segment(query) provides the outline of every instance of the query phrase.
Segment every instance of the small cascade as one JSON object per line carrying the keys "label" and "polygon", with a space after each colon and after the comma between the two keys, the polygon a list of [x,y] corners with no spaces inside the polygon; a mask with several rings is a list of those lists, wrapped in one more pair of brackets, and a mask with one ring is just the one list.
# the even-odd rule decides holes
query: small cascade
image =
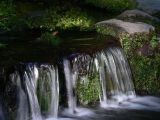
{"label": "small cascade", "polygon": [[40,73],[38,81],[38,88],[37,93],[39,98],[39,102],[42,110],[43,111],[47,114],[48,117],[58,118],[59,99],[59,84],[58,69],[52,65],[41,65],[39,69],[39,73]]}
{"label": "small cascade", "polygon": [[77,105],[76,102],[75,90],[76,76],[77,78],[76,73],[76,71],[74,71],[74,74],[71,68],[70,61],[66,59],[63,60],[64,71],[66,82],[67,91],[68,99],[68,106],[69,110],[71,113],[72,114],[76,112]]}
{"label": "small cascade", "polygon": [[[25,66],[25,69],[19,69],[10,75],[10,79],[15,85],[16,83],[18,94],[17,93],[18,101],[18,107],[16,120],[44,120],[44,118],[48,118],[56,119],[58,118],[59,98],[59,85],[58,68],[53,66],[54,65],[39,65],[39,66],[35,64],[26,64],[22,65]],[[17,71],[19,70],[20,72]]]}
{"label": "small cascade", "polygon": [[26,90],[28,95],[29,103],[31,111],[31,119],[34,120],[42,120],[42,118],[39,104],[36,92],[37,86],[38,74],[38,70],[36,66],[34,65],[28,65],[25,72],[24,73],[24,79]]}
{"label": "small cascade", "polygon": [[100,85],[101,90],[96,89],[99,93],[100,101],[101,105],[105,104],[106,105],[111,103],[120,102],[128,99],[135,96],[134,86],[132,80],[132,76],[129,65],[126,58],[125,57],[121,48],[113,47],[101,51],[96,53],[92,56],[85,54],[79,54],[74,58],[70,60],[68,59],[64,59],[63,63],[64,67],[64,71],[66,80],[66,84],[68,92],[68,105],[73,114],[75,110],[77,105],[76,102],[76,96],[75,94],[76,84],[79,80],[80,81],[84,84],[82,85],[87,85],[89,81],[88,81],[91,75],[92,76],[98,75],[99,77],[99,84],[97,84],[97,88]]}
{"label": "small cascade", "polygon": [[[109,48],[98,53],[96,55],[95,61],[98,61],[94,63],[97,64],[99,73],[100,80],[102,91],[102,95],[101,104],[106,104],[111,100],[115,101],[120,102],[129,98],[135,96],[134,86],[132,80],[132,75],[130,69],[130,67],[125,57],[121,48],[117,48],[113,47],[115,48]],[[106,100],[108,99],[108,101]],[[108,98],[107,97],[108,95]]]}
{"label": "small cascade", "polygon": [[17,87],[18,94],[18,98],[19,102],[18,101],[19,105],[18,103],[19,108],[18,106],[18,111],[16,120],[28,120],[29,118],[29,110],[28,105],[27,96],[25,92],[22,87],[22,83],[20,78],[20,74],[16,71],[17,72],[12,73],[10,76],[11,81],[14,83],[16,83]]}

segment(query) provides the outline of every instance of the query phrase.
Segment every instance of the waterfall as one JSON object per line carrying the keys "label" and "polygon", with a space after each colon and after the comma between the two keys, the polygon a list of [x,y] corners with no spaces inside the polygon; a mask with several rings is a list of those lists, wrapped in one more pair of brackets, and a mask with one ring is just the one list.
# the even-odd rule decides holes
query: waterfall
{"label": "waterfall", "polygon": [[53,66],[54,65],[41,65],[40,69],[39,70],[40,76],[39,74],[38,91],[39,101],[41,106],[43,107],[42,110],[44,109],[45,112],[47,112],[49,118],[50,117],[57,118],[58,116],[59,100],[59,81],[58,72],[58,68]]}
{"label": "waterfall", "polygon": [[[134,86],[132,80],[132,76],[129,64],[124,54],[122,49],[117,47],[111,47],[97,52],[92,54],[92,55],[84,53],[73,54],[63,59],[63,68],[64,76],[66,81],[67,95],[68,109],[69,113],[76,115],[82,115],[78,112],[86,110],[80,108],[78,103],[80,103],[79,98],[80,97],[82,98],[83,96],[78,96],[77,88],[79,84],[82,86],[87,86],[88,90],[91,86],[90,85],[91,81],[94,89],[90,94],[97,96],[96,100],[100,99],[99,100],[101,105],[108,105],[111,103],[117,103],[135,96]],[[59,74],[58,67],[55,65],[44,64],[32,63],[26,63],[28,64],[23,63],[22,67],[15,67],[17,68],[10,76],[11,81],[16,84],[17,90],[18,104],[17,115],[16,120],[43,120],[58,119],[59,103]],[[1,109],[0,105],[0,114],[2,114]]]}
{"label": "waterfall", "polygon": [[[18,93],[17,95],[18,99],[18,107],[16,120],[43,120],[42,114],[43,112],[46,116],[46,118],[58,118],[59,98],[59,85],[58,68],[53,66],[54,65],[47,65],[43,64],[39,66],[38,66],[35,64],[25,64],[25,69],[23,70],[18,70],[21,72],[15,71],[14,73],[10,74],[10,78],[12,82],[16,84]],[[45,109],[44,105],[45,107],[47,103],[47,107]],[[22,73],[22,75],[19,74]]]}
{"label": "waterfall", "polygon": [[79,80],[83,82],[83,85],[89,84],[88,83],[89,76],[91,76],[95,74],[98,74],[99,78],[99,82],[101,90],[98,91],[98,88],[97,90],[99,93],[99,97],[101,105],[105,104],[109,104],[111,102],[120,102],[135,96],[134,86],[132,80],[132,76],[131,72],[130,67],[124,54],[122,49],[117,47],[111,47],[113,48],[108,48],[104,50],[98,52],[91,56],[86,54],[80,54],[78,55],[74,58],[70,60],[71,59],[64,59],[63,62],[65,76],[66,80],[66,84],[68,93],[68,104],[69,108],[73,113],[76,108],[77,104],[76,103],[76,96],[75,94],[76,84]]}
{"label": "waterfall", "polygon": [[24,80],[26,88],[26,90],[28,95],[30,108],[31,110],[31,119],[34,120],[42,120],[42,118],[39,104],[36,92],[37,85],[38,75],[38,71],[35,65],[28,65],[26,71],[24,73]]}
{"label": "waterfall", "polygon": [[18,112],[16,120],[23,120],[21,119],[25,120],[28,120],[29,118],[29,111],[27,99],[27,95],[26,94],[22,88],[22,82],[21,84],[20,74],[16,71],[10,75],[10,78],[13,83],[16,83],[17,87],[18,95],[19,105],[18,103],[19,108],[18,106]]}
{"label": "waterfall", "polygon": [[71,66],[69,60],[65,59],[63,61],[64,69],[64,71],[66,82],[67,91],[68,95],[68,106],[71,113],[75,113],[76,111],[76,106],[77,108],[76,102],[75,89],[76,75],[76,70],[74,74],[71,68]]}
{"label": "waterfall", "polygon": [[[115,100],[119,102],[120,102],[131,97],[135,96],[134,86],[132,80],[132,76],[129,65],[126,58],[125,57],[121,48],[113,47],[114,48],[109,48],[100,52],[96,54],[96,60],[99,62],[97,63],[99,68],[98,68],[100,80],[102,91],[102,95],[101,104],[105,103],[106,104],[107,104],[107,94],[108,96],[109,97],[108,99]],[[106,92],[107,90],[107,93]]]}

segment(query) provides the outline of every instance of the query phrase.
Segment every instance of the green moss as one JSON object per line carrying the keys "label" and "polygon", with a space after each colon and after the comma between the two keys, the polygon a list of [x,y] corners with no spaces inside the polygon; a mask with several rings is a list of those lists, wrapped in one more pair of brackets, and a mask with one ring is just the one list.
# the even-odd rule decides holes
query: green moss
{"label": "green moss", "polygon": [[[28,2],[29,1],[20,2],[22,1],[16,2],[11,0],[11,2],[0,2],[0,27],[4,29],[13,30],[13,31],[19,29],[29,28],[33,29],[36,28],[47,31],[61,30],[76,29],[74,28],[84,31],[88,30],[93,29],[93,26],[99,18],[99,16],[98,16],[100,12],[106,12],[106,10],[100,11],[95,14],[97,15],[92,15],[93,11],[89,12],[88,13],[89,9],[81,8],[80,5],[83,5],[86,7],[90,8],[85,4],[92,3],[90,0],[86,0],[86,2],[82,1],[73,1],[69,2],[63,1],[65,0],[59,1],[55,0],[55,5],[53,1],[40,1]],[[94,0],[93,2],[97,4],[104,5],[111,8],[116,9],[119,11],[119,9],[125,9],[130,6],[131,2],[130,0],[124,0],[120,2],[115,0],[114,1],[106,0]],[[102,19],[106,18],[107,14]],[[112,9],[111,12],[112,14]]]}
{"label": "green moss", "polygon": [[79,11],[81,10],[74,9],[70,9],[72,10],[67,11],[64,16],[61,17],[57,24],[58,27],[65,29],[69,29],[75,27],[81,28],[79,29],[82,30],[89,29],[94,23],[94,21],[90,18],[88,17],[86,13]]}
{"label": "green moss", "polygon": [[56,29],[60,29],[62,30],[78,28],[80,30],[87,30],[91,28],[95,22],[94,21],[91,17],[90,17],[84,12],[80,11],[80,9],[72,8],[68,10],[64,11],[60,9],[62,8],[56,7],[58,8],[51,8],[46,10],[44,14],[44,15],[36,17],[30,17],[28,20],[28,25],[32,28],[42,28],[47,30],[52,31]]}
{"label": "green moss", "polygon": [[99,80],[99,76],[97,75],[93,75],[95,76],[90,76],[87,78],[81,79],[78,81],[76,90],[78,97],[79,102],[83,105],[87,105],[91,103],[96,103],[94,102],[98,101],[100,92],[101,90]]}
{"label": "green moss", "polygon": [[[152,36],[145,34],[147,35],[142,34],[130,35],[126,34],[121,36],[121,42],[124,49],[130,62],[132,69],[134,77],[134,80],[136,91],[141,92],[145,91],[147,93],[154,95],[160,95],[160,61],[160,50],[158,47],[158,41],[156,37],[157,36]],[[150,55],[146,56],[142,54],[139,53],[140,48],[141,48],[145,45],[149,45],[151,48],[153,53]]]}
{"label": "green moss", "polygon": [[96,25],[96,29],[97,33],[104,35],[110,35],[114,37],[118,36],[117,35],[117,34],[113,27],[112,27],[105,25]]}

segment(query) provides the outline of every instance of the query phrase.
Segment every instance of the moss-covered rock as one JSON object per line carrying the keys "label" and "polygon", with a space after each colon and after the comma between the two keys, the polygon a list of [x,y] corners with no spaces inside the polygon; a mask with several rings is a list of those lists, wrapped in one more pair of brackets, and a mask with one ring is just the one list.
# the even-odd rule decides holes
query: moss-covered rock
{"label": "moss-covered rock", "polygon": [[123,34],[121,37],[121,43],[129,60],[130,64],[131,65],[134,78],[135,88],[138,94],[145,94],[160,95],[160,61],[159,63],[160,57],[160,50],[158,41],[156,36],[152,35],[144,34],[134,34],[136,35]]}
{"label": "moss-covered rock", "polygon": [[139,22],[126,22],[121,20],[115,19],[109,19],[111,20],[101,21],[103,22],[98,22],[96,25],[97,32],[98,32],[102,34],[106,34],[111,35],[115,37],[120,38],[122,34],[126,33],[127,34],[133,35],[137,33],[144,33],[149,34],[149,33],[154,31],[156,29],[153,26],[145,23]]}
{"label": "moss-covered rock", "polygon": [[[145,23],[139,22],[126,22],[121,20],[111,19],[112,20],[108,20],[100,22],[96,24],[97,29],[98,33],[111,35],[119,39],[124,50],[127,56],[131,66],[133,72],[135,87],[136,91],[140,94],[144,92],[147,94],[160,95],[160,69],[159,71],[160,66],[160,62],[158,62],[160,59],[160,52],[159,41],[155,33],[155,28],[151,25]],[[150,17],[152,17],[147,15],[150,19],[150,21],[152,21]]]}

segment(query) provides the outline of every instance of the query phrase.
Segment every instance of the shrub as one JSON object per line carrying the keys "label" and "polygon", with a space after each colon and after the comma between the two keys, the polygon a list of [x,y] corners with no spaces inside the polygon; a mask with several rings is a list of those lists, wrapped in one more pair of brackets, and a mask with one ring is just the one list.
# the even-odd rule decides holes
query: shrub
{"label": "shrub", "polygon": [[78,80],[76,91],[77,93],[79,102],[83,105],[87,105],[91,103],[94,103],[99,100],[99,97],[101,89],[99,81],[99,76],[97,75],[92,75],[94,76],[90,76],[87,78],[82,79]]}
{"label": "shrub", "polygon": [[94,24],[94,20],[92,18],[88,17],[86,13],[81,11],[78,9],[72,8],[66,11],[62,11],[64,10],[59,7],[55,7],[57,8],[51,8],[46,10],[43,16],[31,18],[28,19],[28,23],[30,27],[42,28],[47,30],[52,31],[56,29],[62,29],[60,30],[71,29],[78,28],[80,30],[85,30],[90,29],[93,24]]}

